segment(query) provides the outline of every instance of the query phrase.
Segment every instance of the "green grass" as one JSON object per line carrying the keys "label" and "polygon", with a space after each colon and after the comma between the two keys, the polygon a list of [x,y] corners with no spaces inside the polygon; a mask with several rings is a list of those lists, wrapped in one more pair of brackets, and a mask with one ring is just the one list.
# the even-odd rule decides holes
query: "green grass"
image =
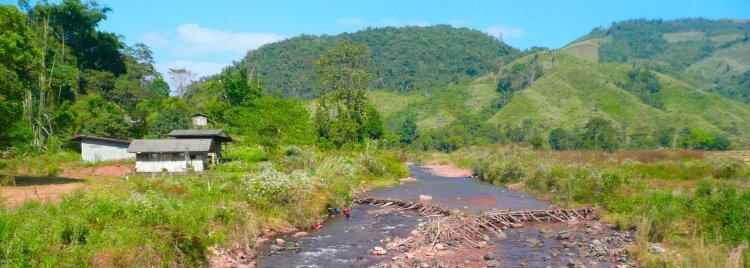
{"label": "green grass", "polygon": [[0,208],[0,266],[206,266],[210,257],[210,248],[237,245],[252,247],[261,229],[295,226],[304,228],[321,219],[327,206],[344,206],[348,204],[350,194],[360,189],[393,183],[408,173],[397,154],[379,149],[375,145],[360,149],[341,151],[320,151],[314,148],[285,150],[283,154],[269,157],[257,149],[243,147],[229,148],[226,154],[233,160],[206,173],[174,175],[160,174],[154,176],[132,175],[115,189],[100,188],[76,192],[66,196],[58,203],[27,202],[18,206]]}
{"label": "green grass", "polygon": [[[606,153],[594,152],[561,152],[553,153],[533,151],[520,148],[472,148],[457,151],[449,155],[439,155],[434,159],[453,160],[462,162],[473,161],[475,171],[481,179],[499,184],[520,183],[523,190],[565,206],[576,206],[593,205],[602,207],[601,218],[622,228],[637,228],[638,243],[627,251],[647,266],[685,266],[692,267],[710,264],[721,266],[729,265],[730,251],[750,241],[750,209],[750,166],[740,160],[720,155],[687,152],[651,151]],[[666,257],[647,253],[648,243],[662,243],[671,251]],[[750,261],[750,250],[745,248],[742,255],[746,264]]]}

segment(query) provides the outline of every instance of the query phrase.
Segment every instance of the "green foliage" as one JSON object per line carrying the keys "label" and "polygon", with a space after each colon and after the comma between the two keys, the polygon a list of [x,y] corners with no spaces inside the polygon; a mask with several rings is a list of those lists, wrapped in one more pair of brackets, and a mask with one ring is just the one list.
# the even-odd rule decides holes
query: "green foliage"
{"label": "green foliage", "polygon": [[240,64],[244,68],[256,70],[267,83],[268,91],[282,96],[307,98],[319,96],[322,90],[315,82],[319,79],[314,72],[314,62],[329,49],[343,42],[362,43],[371,49],[373,57],[366,67],[371,74],[371,88],[395,90],[402,92],[429,89],[494,71],[519,54],[517,50],[479,31],[466,28],[457,29],[446,25],[424,27],[391,27],[362,30],[354,33],[346,33],[334,36],[317,36],[303,35],[267,45],[249,52]]}
{"label": "green foliage", "polygon": [[648,70],[643,68],[634,68],[628,72],[627,76],[628,80],[621,87],[631,92],[645,103],[657,109],[663,108],[663,101],[660,93],[661,87],[656,76]]}
{"label": "green foliage", "polygon": [[28,87],[34,86],[36,79],[36,74],[39,70],[39,61],[42,57],[42,53],[36,42],[34,34],[24,15],[14,7],[0,4],[0,125],[4,126],[0,130],[0,149],[13,144],[11,138],[17,130],[17,124],[23,112],[22,102]]}
{"label": "green foliage", "polygon": [[124,111],[114,103],[108,101],[96,94],[92,94],[84,97],[73,104],[70,108],[69,113],[73,123],[70,127],[70,131],[73,133],[121,139],[127,139],[130,135],[130,126],[126,120]]}
{"label": "green foliage", "polygon": [[570,135],[563,129],[559,127],[551,130],[549,135],[548,142],[550,146],[553,150],[565,150],[572,149],[574,145],[570,144],[571,139]]}
{"label": "green foliage", "polygon": [[512,63],[505,67],[500,69],[499,80],[497,86],[497,91],[501,94],[500,101],[497,105],[501,107],[512,100],[514,94],[530,85],[531,83],[540,78],[544,74],[542,66],[542,61],[550,52],[545,50],[540,50],[540,51],[524,58],[529,60],[522,60]]}
{"label": "green foliage", "polygon": [[731,146],[731,142],[727,138],[720,134],[716,133],[710,133],[702,129],[692,128],[684,129],[681,133],[680,143],[682,147],[687,149],[710,150],[729,150]]}
{"label": "green foliage", "polygon": [[403,121],[398,130],[399,141],[403,144],[410,144],[416,140],[418,136],[417,131],[417,126],[415,122],[412,118],[408,118]]}
{"label": "green foliage", "polygon": [[177,129],[187,129],[191,128],[191,123],[188,117],[186,117],[183,113],[173,110],[167,110],[155,113],[155,117],[153,119],[149,124],[148,131],[148,136],[156,138],[164,138],[170,132]]}
{"label": "green foliage", "polygon": [[619,149],[621,142],[621,134],[611,121],[603,118],[595,117],[590,120],[586,123],[582,135],[585,148],[601,149],[609,152]]}
{"label": "green foliage", "polygon": [[363,44],[355,44],[343,43],[326,51],[315,63],[315,72],[319,78],[318,85],[324,91],[319,99],[315,117],[315,121],[318,135],[324,143],[340,147],[346,144],[363,142],[365,138],[379,139],[383,134],[383,127],[378,111],[369,104],[366,95],[369,79],[369,72],[366,67],[370,59],[370,51]]}
{"label": "green foliage", "polygon": [[307,145],[313,143],[314,137],[309,114],[299,101],[288,99],[280,99],[276,97],[268,96],[263,96],[241,106],[236,106],[231,108],[224,113],[224,120],[231,131],[244,137],[244,143],[253,144],[258,144],[272,148],[287,145]]}

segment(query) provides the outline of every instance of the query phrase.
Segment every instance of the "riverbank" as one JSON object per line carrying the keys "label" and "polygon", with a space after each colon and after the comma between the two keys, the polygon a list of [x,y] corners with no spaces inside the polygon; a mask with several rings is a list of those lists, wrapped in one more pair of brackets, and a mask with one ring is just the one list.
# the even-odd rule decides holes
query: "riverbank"
{"label": "riverbank", "polygon": [[499,185],[513,185],[524,191],[557,204],[568,206],[597,205],[603,208],[602,219],[623,230],[636,229],[636,244],[628,248],[628,254],[647,266],[684,266],[701,267],[712,266],[739,267],[750,262],[750,254],[747,248],[750,237],[750,215],[747,209],[750,205],[750,167],[740,159],[725,155],[691,151],[635,151],[608,153],[598,152],[546,152],[510,147],[484,147],[463,149],[450,154],[435,153],[422,155],[421,161],[454,162],[464,167],[472,167],[480,179]]}
{"label": "riverbank", "polygon": [[[481,267],[488,265],[510,266],[525,265],[535,266],[558,265],[589,265],[593,263],[631,264],[621,248],[634,240],[632,233],[618,231],[597,221],[573,221],[556,224],[528,224],[522,228],[503,228],[502,235],[495,235],[489,232],[483,246],[478,248],[463,244],[439,243],[437,250],[420,247],[416,248],[410,247],[408,241],[436,218],[417,214],[413,211],[383,206],[359,205],[354,207],[355,217],[352,222],[335,218],[326,222],[320,230],[311,232],[306,237],[282,237],[285,243],[294,247],[281,249],[269,240],[264,255],[257,260],[260,267],[281,267],[293,265],[344,266],[412,267],[416,265],[442,266]],[[459,211],[486,211],[500,209],[542,209],[555,208],[549,204],[522,193],[467,178],[446,177],[435,174],[430,167],[410,166],[411,176],[417,180],[396,186],[374,189],[359,196],[389,199],[397,198],[414,202],[420,202],[420,195],[429,195],[433,198],[428,203]],[[492,200],[491,204],[475,200]]]}

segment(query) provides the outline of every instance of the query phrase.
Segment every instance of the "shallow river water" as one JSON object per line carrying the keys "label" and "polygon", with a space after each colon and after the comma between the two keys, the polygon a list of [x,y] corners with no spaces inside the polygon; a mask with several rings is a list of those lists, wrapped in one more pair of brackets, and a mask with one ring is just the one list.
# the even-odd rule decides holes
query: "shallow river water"
{"label": "shallow river water", "polygon": [[[382,246],[380,241],[388,237],[406,237],[420,222],[428,220],[412,212],[400,211],[385,213],[375,213],[382,208],[366,205],[355,205],[352,210],[352,220],[346,220],[342,217],[331,218],[317,231],[311,231],[308,236],[299,238],[283,237],[286,241],[298,242],[300,246],[299,250],[275,252],[268,250],[261,250],[261,256],[258,260],[259,267],[368,267],[391,258],[392,254],[377,256],[368,254],[368,250],[376,246]],[[488,184],[475,179],[466,178],[444,177],[432,174],[426,168],[414,165],[410,167],[411,175],[419,181],[369,191],[362,196],[392,198],[416,201],[420,195],[429,195],[433,197],[432,202],[448,208],[475,211],[487,211],[497,209],[517,210],[522,209],[544,209],[550,207],[549,203],[513,190]],[[522,262],[531,267],[566,266],[566,253],[571,256],[576,250],[564,248],[554,237],[544,236],[544,232],[553,232],[563,224],[545,226],[542,231],[537,227],[532,225],[527,228],[506,230],[508,238],[501,241],[495,241],[497,258],[503,266],[517,266]],[[548,252],[560,249],[560,257],[550,258]],[[540,241],[536,245],[527,243],[529,237]]]}

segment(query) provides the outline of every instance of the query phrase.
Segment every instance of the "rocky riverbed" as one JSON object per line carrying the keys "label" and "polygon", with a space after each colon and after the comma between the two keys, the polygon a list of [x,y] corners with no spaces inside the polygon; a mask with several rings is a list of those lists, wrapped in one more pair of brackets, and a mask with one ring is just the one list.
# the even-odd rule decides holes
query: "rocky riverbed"
{"label": "rocky riverbed", "polygon": [[[625,267],[638,266],[627,258],[626,247],[634,241],[633,231],[619,230],[597,220],[573,221],[558,223],[527,223],[519,228],[509,228],[498,234],[487,234],[482,242],[472,246],[439,244],[426,248],[410,248],[401,244],[431,219],[407,210],[368,205],[355,205],[352,220],[336,217],[326,221],[320,229],[303,235],[282,237],[265,241],[256,263],[262,267],[549,267]],[[549,203],[510,189],[498,187],[468,178],[445,177],[433,172],[436,167],[411,166],[413,179],[398,186],[379,189],[368,192],[366,196],[418,201],[420,196],[430,195],[432,203],[451,209],[465,211],[486,211],[500,209],[547,209],[552,207]]]}

